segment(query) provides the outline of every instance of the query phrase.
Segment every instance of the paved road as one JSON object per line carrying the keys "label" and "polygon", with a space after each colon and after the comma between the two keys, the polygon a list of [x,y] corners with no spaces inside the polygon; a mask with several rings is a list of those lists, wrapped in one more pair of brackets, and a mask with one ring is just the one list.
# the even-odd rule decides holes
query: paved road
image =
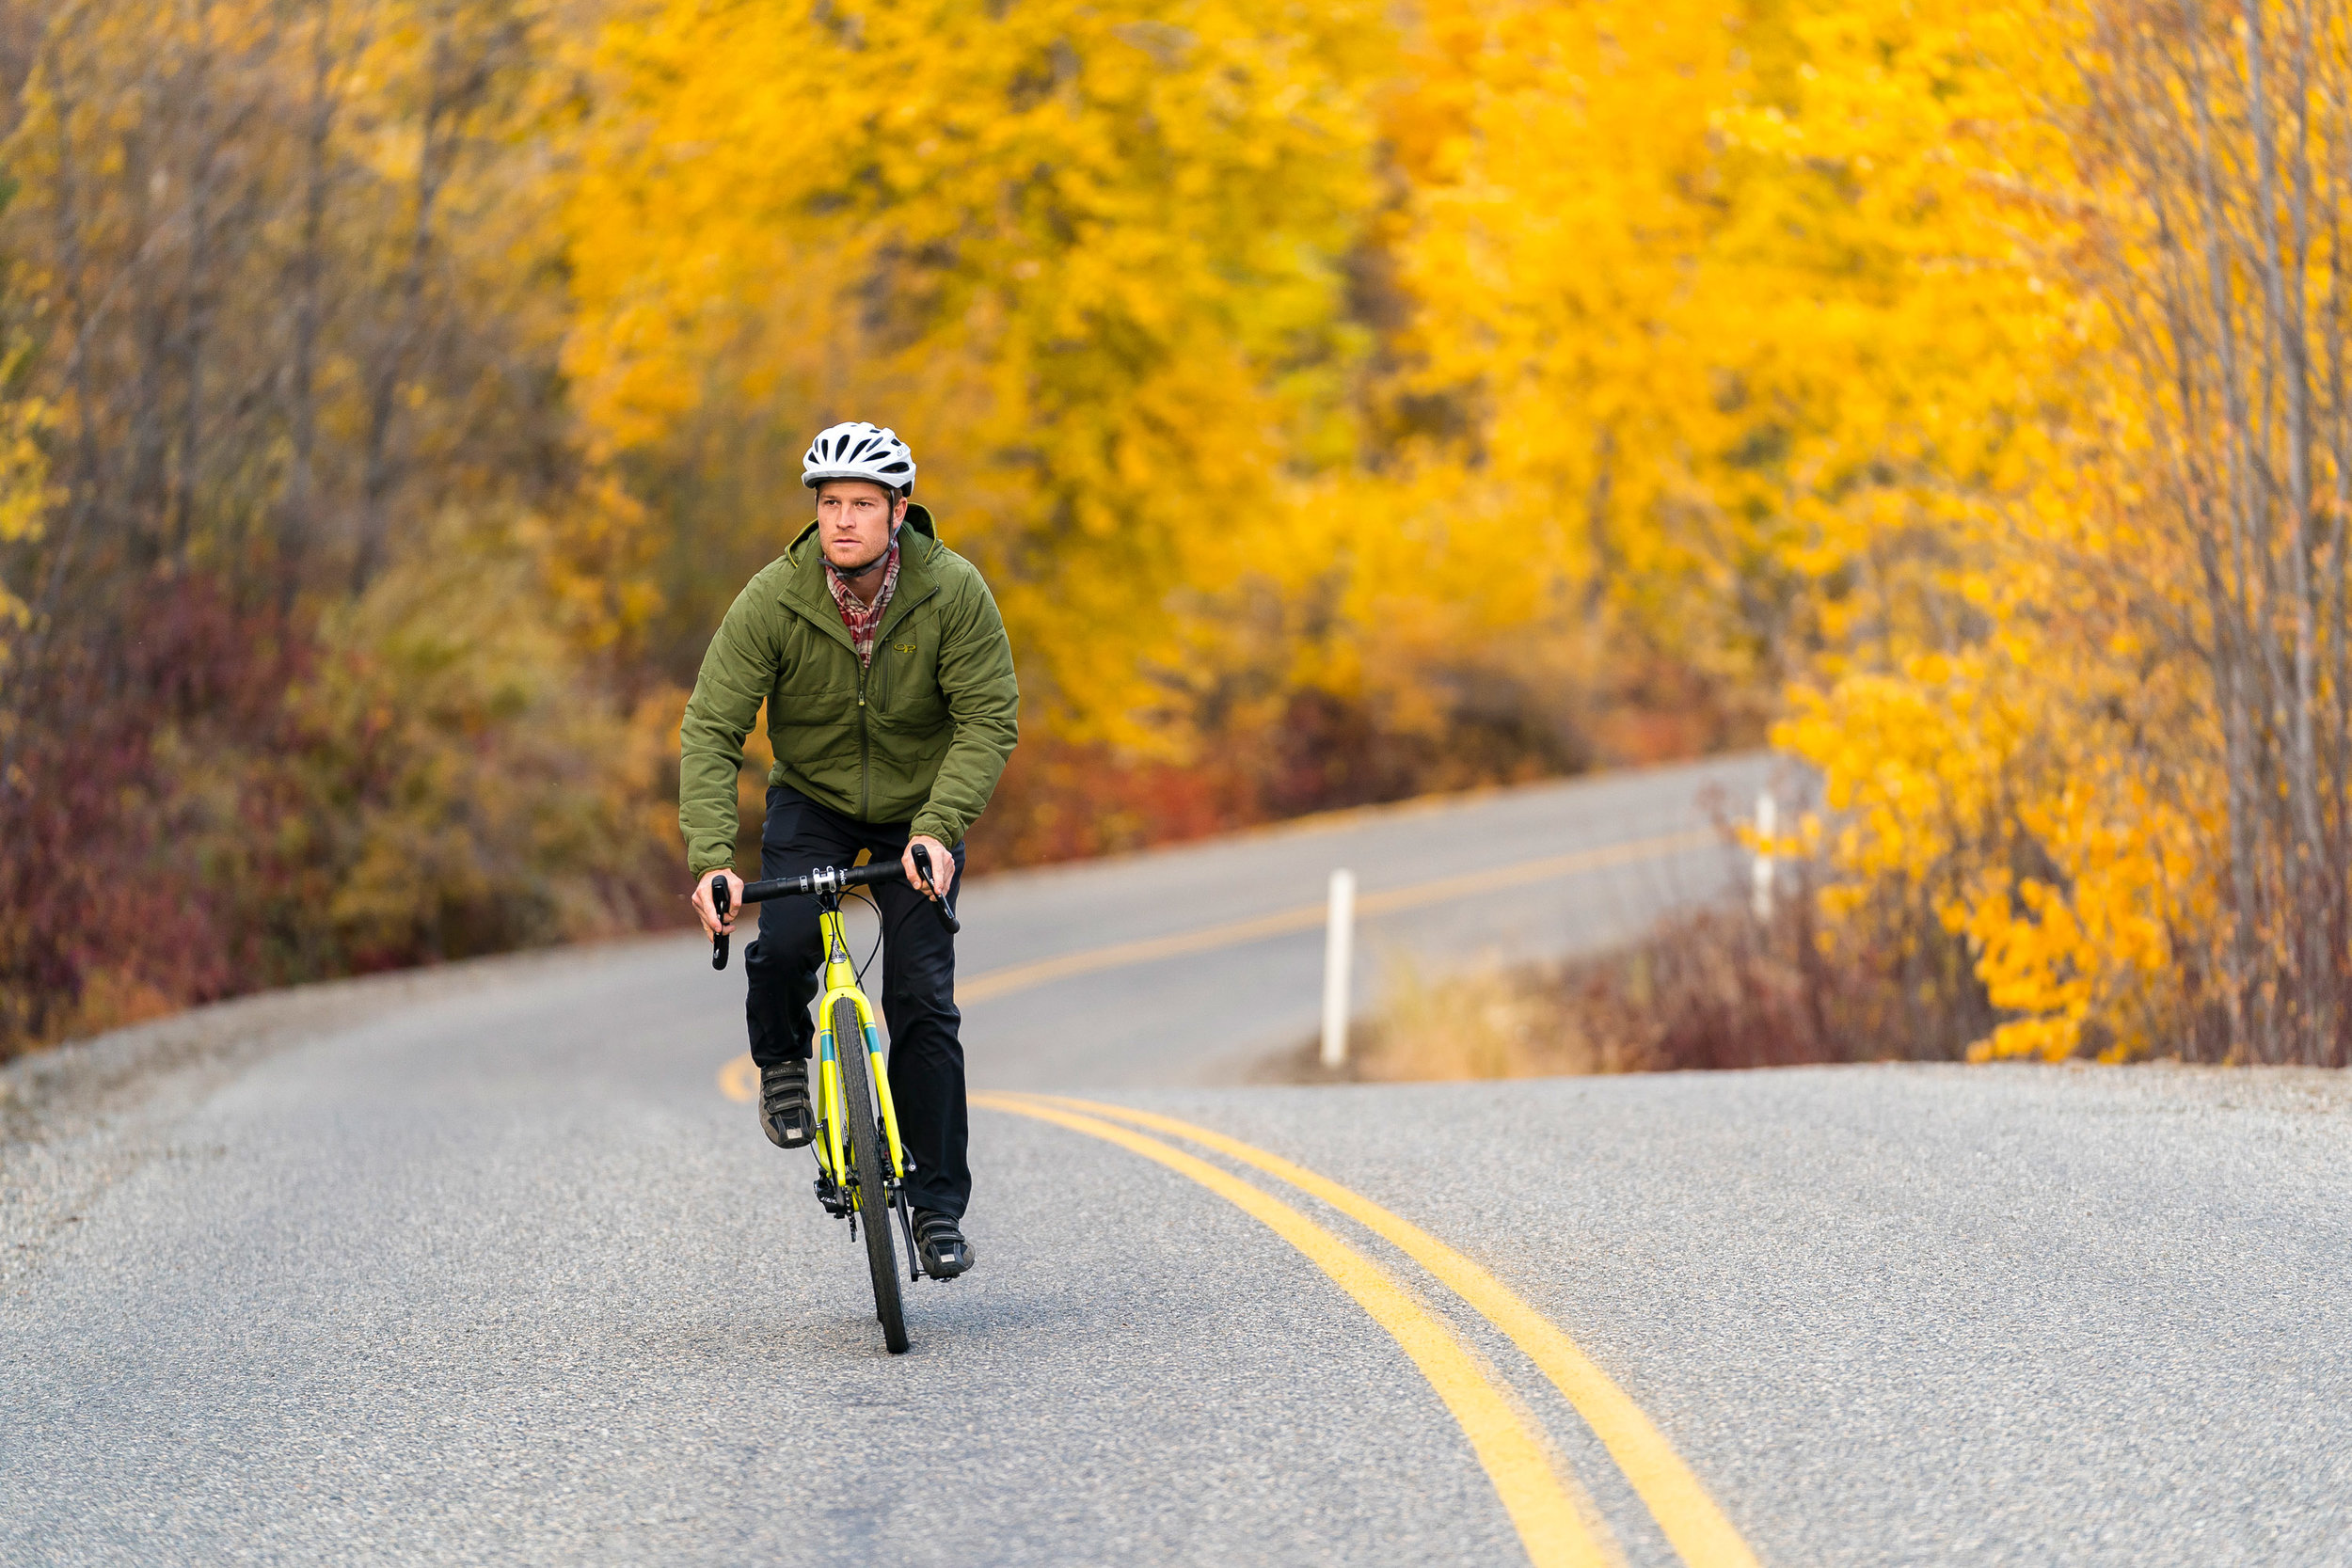
{"label": "paved road", "polygon": [[[914,1354],[884,1356],[849,1244],[804,1196],[804,1157],[777,1155],[718,1087],[732,992],[688,942],[661,942],[520,962],[360,1005],[199,1095],[117,1118],[111,1180],[72,1191],[79,1219],[51,1215],[21,1153],[0,1217],[28,1243],[0,1279],[0,1561],[906,1562],[912,1563],[1703,1561],[1795,1563],[2321,1563],[2352,1561],[2352,1361],[2342,1292],[2352,1244],[2352,1091],[2321,1075],[1882,1069],[1424,1086],[1219,1087],[1197,1082],[1245,1041],[1188,1037],[1186,1017],[1264,1016],[1278,1044],[1312,1019],[1312,994],[1232,1014],[1236,991],[1298,977],[1249,945],[1206,948],[1155,989],[1149,963],[1028,983],[970,1009],[977,1077],[1177,1118],[1212,1137],[1003,1095],[976,1114],[978,1272],[913,1292]],[[1036,879],[972,889],[969,977],[1292,906],[1227,869],[1278,861],[1318,895],[1321,869],[1409,823],[1428,860],[1358,862],[1372,888],[1514,860],[1447,811],[1153,858],[1105,874],[1120,905],[1016,950],[981,934],[1057,904]],[[1672,834],[1703,775],[1673,773],[1540,796],[1551,851]],[[1067,1043],[1118,983],[1161,1017],[1089,1057]],[[1526,891],[1633,916],[1676,882]],[[1592,1373],[1563,1387],[1539,1370],[1564,1333]]]}
{"label": "paved road", "polygon": [[[1364,908],[1355,994],[1367,1006],[1400,962],[1432,971],[1485,957],[1535,957],[1596,949],[1640,930],[1665,910],[1725,895],[1746,870],[1723,830],[1750,816],[1760,787],[1793,790],[1785,768],[1753,755],[1332,816],[1216,843],[976,882],[966,898],[959,960],[973,1043],[970,1071],[977,1087],[1036,1088],[1231,1083],[1270,1053],[1311,1037],[1318,1028],[1327,883],[1332,869],[1354,870]],[[1287,932],[999,990],[1056,959],[1135,946],[1204,929],[1269,924],[1294,914]],[[1533,863],[1581,867],[1493,892],[1484,880]]]}

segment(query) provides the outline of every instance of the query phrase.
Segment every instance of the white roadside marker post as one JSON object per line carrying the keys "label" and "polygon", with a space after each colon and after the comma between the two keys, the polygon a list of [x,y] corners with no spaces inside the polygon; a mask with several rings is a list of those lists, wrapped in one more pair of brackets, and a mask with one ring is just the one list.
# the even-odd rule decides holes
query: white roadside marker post
{"label": "white roadside marker post", "polygon": [[1347,1030],[1350,1006],[1355,879],[1351,870],[1343,868],[1332,871],[1329,880],[1320,1061],[1325,1069],[1336,1069],[1344,1065],[1347,1052]]}
{"label": "white roadside marker post", "polygon": [[1776,801],[1769,789],[1759,793],[1756,806],[1756,830],[1759,842],[1753,867],[1752,908],[1755,918],[1760,923],[1768,923],[1772,916],[1775,877],[1772,844],[1776,832]]}

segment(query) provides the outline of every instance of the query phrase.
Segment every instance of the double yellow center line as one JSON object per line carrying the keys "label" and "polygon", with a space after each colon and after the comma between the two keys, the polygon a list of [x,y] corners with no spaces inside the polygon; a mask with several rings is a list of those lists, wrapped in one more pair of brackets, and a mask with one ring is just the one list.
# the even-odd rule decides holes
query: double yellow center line
{"label": "double yellow center line", "polygon": [[1186,1177],[1256,1217],[1321,1268],[1395,1338],[1456,1417],[1536,1568],[1596,1568],[1616,1558],[1604,1527],[1592,1517],[1575,1481],[1556,1469],[1542,1435],[1456,1337],[1368,1258],[1297,1209],[1216,1165],[1135,1129],[1162,1132],[1255,1168],[1327,1205],[1388,1241],[1506,1335],[1551,1382],[1596,1433],[1688,1568],[1756,1568],[1756,1557],[1690,1468],[1637,1404],[1566,1336],[1484,1267],[1405,1219],[1311,1170],[1207,1128],[1128,1107],[1061,1097],[980,1094],[971,1103],[1041,1120],[1118,1145]]}
{"label": "double yellow center line", "polygon": [[[1168,1168],[1232,1203],[1289,1243],[1334,1281],[1397,1341],[1460,1424],[1536,1568],[1598,1568],[1619,1560],[1613,1542],[1572,1475],[1557,1463],[1542,1430],[1454,1333],[1374,1259],[1293,1205],[1221,1167],[1136,1128],[1166,1133],[1263,1173],[1321,1202],[1387,1241],[1503,1333],[1559,1390],[1597,1435],[1688,1568],[1757,1568],[1755,1555],[1655,1424],[1573,1341],[1487,1270],[1408,1221],[1308,1168],[1206,1128],[1127,1107],[1061,1097],[977,1093],[970,1103],[1043,1121],[1113,1144]],[[1316,927],[1327,916],[1316,903],[1184,933],[1112,944],[984,973],[959,985],[959,1001],[975,1002],[1077,975],[1223,948]],[[1356,905],[1362,916],[1382,915],[1494,890],[1707,847],[1721,840],[1712,830],[1698,830],[1579,851],[1366,895]],[[720,1070],[720,1088],[746,1102],[757,1097],[757,1071],[745,1054]]]}
{"label": "double yellow center line", "polygon": [[[1538,1568],[1607,1568],[1610,1561],[1570,1488],[1553,1468],[1541,1437],[1455,1336],[1370,1259],[1294,1207],[1217,1167],[1155,1138],[1038,1100],[977,1094],[971,1103],[1043,1120],[1119,1145],[1185,1177],[1233,1203],[1298,1249],[1390,1333],[1435,1388],[1464,1431]],[[1134,1117],[1117,1108],[1073,1101],[1060,1103]]]}

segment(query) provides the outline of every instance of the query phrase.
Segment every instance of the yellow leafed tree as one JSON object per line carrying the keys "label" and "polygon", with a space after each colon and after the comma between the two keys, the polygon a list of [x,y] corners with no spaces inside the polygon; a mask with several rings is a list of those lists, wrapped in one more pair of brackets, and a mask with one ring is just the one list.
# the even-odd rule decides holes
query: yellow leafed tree
{"label": "yellow leafed tree", "polygon": [[1950,1012],[1982,1006],[1985,1053],[2178,1051],[2341,1059],[2345,928],[2341,884],[2343,559],[2344,415],[2321,367],[2342,363],[2344,315],[2332,223],[2347,139],[2344,27],[2314,8],[2269,4],[2219,19],[2169,5],[1820,4],[1719,8],[1459,1],[1433,7],[1390,121],[1411,187],[1398,252],[1415,297],[1413,390],[1467,411],[1454,438],[1425,440],[1410,485],[1383,488],[1401,527],[1449,528],[1477,586],[1548,577],[1550,606],[1494,604],[1504,620],[1581,599],[1604,617],[1613,656],[1654,638],[1736,681],[1796,680],[1781,740],[1822,768],[1830,794],[1831,942],[1899,962]]}
{"label": "yellow leafed tree", "polygon": [[[774,555],[808,515],[796,462],[810,432],[840,418],[877,418],[910,439],[948,541],[989,569],[1022,654],[1032,710],[1069,736],[1150,740],[1149,716],[1183,710],[1226,639],[1216,615],[1192,612],[1286,543],[1298,481],[1352,452],[1344,383],[1359,345],[1343,318],[1343,265],[1372,198],[1369,97],[1391,36],[1377,6],[1139,1],[1108,5],[705,6],[679,0],[608,28],[596,55],[611,103],[593,130],[568,213],[579,318],[568,358],[596,441],[636,472],[671,521],[747,568]],[[716,490],[701,476],[729,464],[736,477]]]}
{"label": "yellow leafed tree", "polygon": [[[1947,36],[1972,40],[1968,68],[1992,97],[1935,138],[1935,156],[1959,177],[1941,205],[2005,232],[2031,291],[2000,308],[2010,332],[1988,342],[1966,332],[1969,303],[1986,297],[1982,274],[1921,258],[1913,289],[1971,350],[1955,405],[1994,413],[2015,462],[1949,477],[1968,501],[1939,531],[1957,570],[1931,594],[1951,632],[1891,639],[1881,659],[1804,695],[1783,738],[1825,767],[1833,804],[1848,811],[1836,848],[1852,892],[1891,883],[1928,887],[1937,922],[1965,940],[1997,1021],[1979,1054],[2145,1054],[2341,1063],[2345,1058],[2346,473],[2352,455],[2341,375],[2350,329],[2340,234],[2352,123],[2352,64],[2342,17],[2298,4],[2257,4],[2222,16],[2171,4],[2062,5],[2005,31],[1956,13]],[[1853,30],[1820,60],[1820,79],[1848,85],[1889,56],[1883,37]],[[1945,83],[1929,57],[1916,98]]]}

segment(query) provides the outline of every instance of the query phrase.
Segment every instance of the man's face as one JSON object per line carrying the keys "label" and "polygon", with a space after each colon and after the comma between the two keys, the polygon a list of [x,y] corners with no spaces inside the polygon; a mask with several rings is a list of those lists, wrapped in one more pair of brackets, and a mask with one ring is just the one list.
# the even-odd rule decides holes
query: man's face
{"label": "man's face", "polygon": [[883,486],[862,481],[834,481],[823,483],[818,491],[818,533],[826,558],[837,570],[855,571],[867,567],[886,551],[893,525],[903,515],[905,500],[896,500]]}

